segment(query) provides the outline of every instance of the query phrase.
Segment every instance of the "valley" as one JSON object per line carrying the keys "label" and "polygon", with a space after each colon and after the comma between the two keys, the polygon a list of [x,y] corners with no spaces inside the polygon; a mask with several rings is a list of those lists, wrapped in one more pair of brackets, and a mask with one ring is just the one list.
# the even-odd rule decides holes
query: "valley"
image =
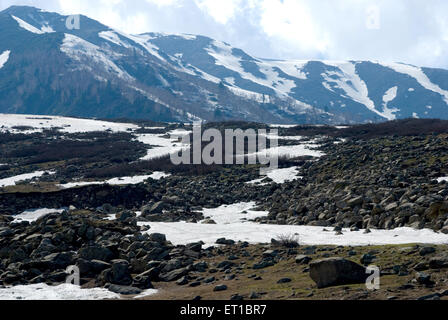
{"label": "valley", "polygon": [[[0,297],[16,299],[61,297],[65,295],[86,299],[347,299],[445,299],[445,276],[448,264],[445,252],[448,241],[448,193],[444,179],[447,175],[448,126],[445,121],[416,119],[357,126],[268,126],[257,123],[237,123],[227,122],[208,124],[203,128],[276,128],[280,149],[279,168],[260,177],[260,165],[172,165],[168,154],[190,148],[181,143],[180,136],[192,133],[192,125],[125,121],[114,122],[46,116],[5,115],[5,123],[0,134],[0,224],[0,280],[4,287],[0,289]],[[335,284],[320,288],[310,276],[314,261],[335,258],[365,266],[374,265],[381,269],[381,289],[367,290],[362,277],[353,284]],[[72,290],[64,283],[69,264],[80,268],[82,291]],[[38,286],[40,295],[34,295]]]}

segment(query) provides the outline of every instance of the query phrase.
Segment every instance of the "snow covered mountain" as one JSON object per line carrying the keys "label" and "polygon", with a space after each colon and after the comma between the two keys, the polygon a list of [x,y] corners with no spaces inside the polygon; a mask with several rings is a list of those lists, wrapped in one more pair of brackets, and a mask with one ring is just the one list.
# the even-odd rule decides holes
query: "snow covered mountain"
{"label": "snow covered mountain", "polygon": [[13,6],[0,13],[0,113],[51,114],[90,117],[115,118],[119,117],[138,118],[167,121],[190,121],[195,119],[216,120],[246,120],[276,123],[357,123],[414,117],[448,119],[448,70],[423,68],[405,64],[370,61],[281,61],[256,58],[228,44],[202,36],[150,33],[131,35],[115,30],[85,16],[81,16],[79,29],[69,30],[66,26],[67,17],[31,7]]}

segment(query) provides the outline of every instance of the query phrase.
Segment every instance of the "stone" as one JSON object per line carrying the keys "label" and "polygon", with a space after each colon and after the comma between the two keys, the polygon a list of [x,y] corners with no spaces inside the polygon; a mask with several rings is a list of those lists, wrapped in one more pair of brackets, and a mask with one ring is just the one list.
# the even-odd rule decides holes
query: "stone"
{"label": "stone", "polygon": [[231,245],[235,244],[235,241],[234,240],[224,239],[226,238],[221,238],[216,240],[216,244],[225,245]]}
{"label": "stone", "polygon": [[310,263],[310,276],[315,283],[317,284],[318,288],[322,288],[339,285],[350,284],[363,283],[368,276],[365,268],[349,260],[341,258],[329,258],[316,261]]}
{"label": "stone", "polygon": [[177,284],[181,286],[188,284],[188,278],[185,276],[183,276],[183,277],[176,281],[176,285]]}
{"label": "stone", "polygon": [[431,276],[427,274],[422,272],[418,272],[416,276],[416,279],[419,284],[428,285],[430,285],[434,283],[431,279]]}
{"label": "stone", "polygon": [[61,253],[54,253],[44,257],[41,261],[41,264],[53,269],[64,269],[73,264],[74,263],[74,259],[75,253],[73,252],[65,252]]}
{"label": "stone", "polygon": [[306,255],[298,255],[297,257],[296,255],[295,262],[298,264],[308,264],[312,259],[312,258]]}
{"label": "stone", "polygon": [[252,268],[255,270],[263,269],[269,267],[273,266],[276,264],[271,260],[264,260],[258,263],[255,263]]}
{"label": "stone", "polygon": [[419,254],[422,256],[424,256],[435,252],[437,250],[433,247],[427,246],[425,247],[424,247],[419,250]]}
{"label": "stone", "polygon": [[129,270],[129,264],[126,260],[119,259],[111,261],[111,268],[107,269],[102,272],[101,277],[105,282],[107,282],[118,285],[127,286],[131,285],[133,280],[132,279]]}
{"label": "stone", "polygon": [[114,255],[112,251],[110,249],[97,245],[93,245],[95,246],[90,246],[82,248],[79,250],[79,254],[82,259],[89,260],[98,260],[108,262],[113,259]]}
{"label": "stone", "polygon": [[233,262],[226,260],[224,261],[223,261],[217,265],[218,270],[219,269],[223,269],[226,270],[230,268],[235,266],[236,264]]}
{"label": "stone", "polygon": [[164,210],[165,206],[164,202],[158,202],[152,205],[149,205],[142,207],[141,211],[143,216],[159,214],[163,213],[163,208]]}
{"label": "stone", "polygon": [[375,256],[369,253],[365,254],[361,257],[360,262],[364,265],[368,265],[372,263],[376,258]]}
{"label": "stone", "polygon": [[142,290],[138,288],[129,286],[125,286],[113,284],[110,284],[107,289],[112,292],[123,295],[136,295],[142,293]]}
{"label": "stone", "polygon": [[448,254],[444,254],[434,257],[432,257],[429,261],[429,266],[431,269],[435,269],[448,268]]}
{"label": "stone", "polygon": [[348,201],[347,204],[349,206],[353,208],[353,207],[360,206],[362,205],[364,201],[362,196],[360,196],[355,198],[354,198]]}
{"label": "stone", "polygon": [[220,285],[215,286],[214,290],[212,290],[216,292],[223,291],[224,291],[228,289],[226,285],[222,284]]}
{"label": "stone", "polygon": [[148,240],[151,241],[156,242],[161,244],[165,244],[166,242],[166,236],[164,234],[156,233],[152,233],[151,235],[150,233]]}
{"label": "stone", "polygon": [[159,277],[161,281],[168,282],[175,281],[188,274],[188,272],[189,272],[187,268],[183,268],[175,270],[169,272],[160,274]]}
{"label": "stone", "polygon": [[394,202],[390,204],[385,207],[385,211],[391,211],[395,210],[399,206],[397,202]]}
{"label": "stone", "polygon": [[436,293],[435,294],[431,294],[419,297],[419,298],[416,299],[418,300],[440,300],[440,294]]}
{"label": "stone", "polygon": [[279,284],[291,283],[289,282],[293,281],[289,278],[283,278],[279,280],[276,282]]}

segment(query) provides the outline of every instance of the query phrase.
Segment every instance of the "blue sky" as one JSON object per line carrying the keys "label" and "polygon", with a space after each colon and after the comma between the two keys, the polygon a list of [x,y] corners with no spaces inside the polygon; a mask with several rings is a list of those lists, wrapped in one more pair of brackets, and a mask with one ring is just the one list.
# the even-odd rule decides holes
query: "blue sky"
{"label": "blue sky", "polygon": [[412,63],[416,65],[448,68],[448,1],[443,0],[247,0],[54,0],[24,1],[0,0],[0,10],[13,5],[27,4],[51,11],[67,14],[82,13],[114,28],[130,33],[157,32],[201,34],[230,43],[257,57],[286,59],[377,60]]}

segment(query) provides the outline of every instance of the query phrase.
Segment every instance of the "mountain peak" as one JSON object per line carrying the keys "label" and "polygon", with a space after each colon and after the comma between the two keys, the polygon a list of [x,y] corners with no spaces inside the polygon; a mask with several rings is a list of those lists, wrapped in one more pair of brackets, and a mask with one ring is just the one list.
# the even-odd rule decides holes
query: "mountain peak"
{"label": "mountain peak", "polygon": [[[187,34],[147,33],[131,35],[117,31],[85,16],[81,16],[79,29],[66,28],[66,16],[27,6],[11,6],[0,14],[0,47],[0,55],[4,61],[0,73],[0,86],[4,83],[9,84],[0,93],[0,112],[17,113],[40,113],[81,116],[150,118],[154,120],[183,121],[200,118],[206,120],[244,120],[281,123],[346,123],[373,122],[413,117],[446,119],[448,100],[448,70],[424,68],[403,64],[372,61],[338,61],[258,59],[240,49],[205,36]],[[24,91],[19,96],[16,86]]]}
{"label": "mountain peak", "polygon": [[32,6],[20,5],[12,5],[6,9],[0,12],[0,13],[13,14],[23,14],[36,13],[40,13],[47,12],[43,10]]}

